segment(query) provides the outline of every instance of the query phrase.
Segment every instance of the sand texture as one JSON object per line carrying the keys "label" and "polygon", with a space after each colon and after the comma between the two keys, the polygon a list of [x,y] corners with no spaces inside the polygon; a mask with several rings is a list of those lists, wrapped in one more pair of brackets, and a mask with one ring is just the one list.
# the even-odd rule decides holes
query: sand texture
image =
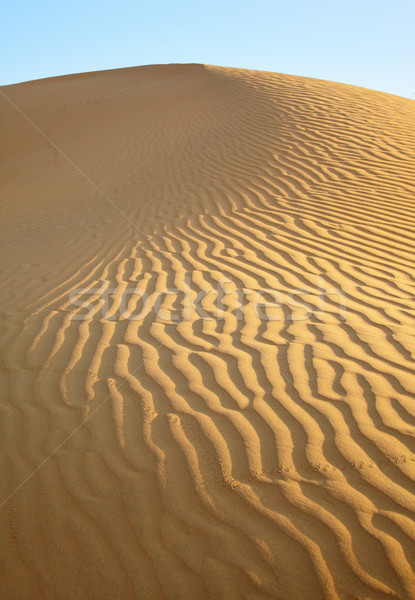
{"label": "sand texture", "polygon": [[372,90],[294,76],[197,65],[168,65],[73,75],[0,88],[2,249],[1,420],[0,597],[4,600],[226,600],[415,599],[415,376],[415,283],[414,222],[415,102]]}

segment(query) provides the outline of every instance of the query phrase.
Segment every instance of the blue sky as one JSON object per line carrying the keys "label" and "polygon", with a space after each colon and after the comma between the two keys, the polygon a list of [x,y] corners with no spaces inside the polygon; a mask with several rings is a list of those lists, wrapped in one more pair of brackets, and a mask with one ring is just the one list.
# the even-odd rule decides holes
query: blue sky
{"label": "blue sky", "polygon": [[274,71],[349,83],[392,93],[407,97],[415,91],[415,0],[322,1],[316,0],[289,1],[253,0],[209,1],[110,1],[74,0],[70,2],[34,0],[23,2],[17,0],[3,5],[0,23],[0,85],[63,74],[140,65],[179,62],[193,62]]}

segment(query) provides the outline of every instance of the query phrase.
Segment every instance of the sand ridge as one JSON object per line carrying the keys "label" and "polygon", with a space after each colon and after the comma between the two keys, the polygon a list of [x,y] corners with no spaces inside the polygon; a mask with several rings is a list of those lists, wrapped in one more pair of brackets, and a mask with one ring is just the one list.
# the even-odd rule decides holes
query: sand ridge
{"label": "sand ridge", "polygon": [[2,434],[1,526],[1,578],[10,599],[184,598],[256,599],[415,598],[414,319],[414,102],[357,87],[286,75],[198,65],[161,65],[68,76],[4,87],[0,100],[2,119],[1,177],[3,225]]}

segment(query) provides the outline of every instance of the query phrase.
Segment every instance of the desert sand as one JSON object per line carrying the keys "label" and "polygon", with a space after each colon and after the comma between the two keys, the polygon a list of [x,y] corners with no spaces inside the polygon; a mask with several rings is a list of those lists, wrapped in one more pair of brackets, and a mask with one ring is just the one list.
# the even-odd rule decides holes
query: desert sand
{"label": "desert sand", "polygon": [[80,74],[1,87],[2,296],[1,375],[1,598],[5,600],[234,600],[415,599],[415,443],[415,297],[414,209],[415,101],[343,84],[286,75],[198,65],[165,65]]}

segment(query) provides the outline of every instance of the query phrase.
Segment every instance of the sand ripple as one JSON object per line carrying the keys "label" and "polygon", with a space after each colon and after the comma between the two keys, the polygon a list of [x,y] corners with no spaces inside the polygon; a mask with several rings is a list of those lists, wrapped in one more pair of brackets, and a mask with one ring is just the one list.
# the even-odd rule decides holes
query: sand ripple
{"label": "sand ripple", "polygon": [[[340,84],[276,74],[190,65],[169,65],[72,76],[6,87],[2,91],[128,216],[128,222],[2,97],[1,107],[6,130],[8,171],[4,178],[5,243],[2,360],[3,453],[1,575],[7,599],[258,599],[415,598],[415,506],[414,247],[414,104],[394,96]],[[151,309],[138,320],[144,297],[152,308],[166,289],[175,291],[161,299],[162,318]],[[82,289],[77,297],[93,303],[89,319],[76,320],[87,311],[69,300]],[[257,298],[276,305],[254,309]],[[111,290],[106,312],[102,301],[104,290]]]}

